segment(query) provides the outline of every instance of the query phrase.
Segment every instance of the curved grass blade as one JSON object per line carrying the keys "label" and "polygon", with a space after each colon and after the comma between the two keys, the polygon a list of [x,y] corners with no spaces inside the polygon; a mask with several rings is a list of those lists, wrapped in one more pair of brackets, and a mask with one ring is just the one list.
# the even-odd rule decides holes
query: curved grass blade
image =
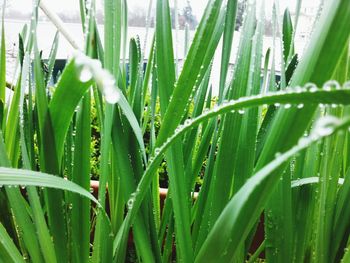
{"label": "curved grass blade", "polygon": [[[36,231],[34,225],[31,220],[30,215],[27,210],[25,202],[23,197],[18,189],[13,189],[6,187],[6,193],[9,200],[9,203],[12,208],[13,216],[16,218],[18,227],[22,232],[22,237],[28,252],[32,259],[38,262],[43,262],[42,254],[41,254],[39,242],[35,239],[32,238],[36,235]],[[8,167],[10,166],[10,162],[5,151],[5,147],[1,130],[0,131],[0,166],[4,166]]]}
{"label": "curved grass blade", "polygon": [[129,210],[121,228],[118,233],[114,241],[113,251],[116,252],[121,242],[127,239],[130,227],[134,220],[141,203],[147,192],[148,188],[152,181],[152,177],[157,169],[159,164],[163,159],[163,155],[168,148],[174,143],[176,139],[183,135],[188,131],[197,126],[201,123],[219,115],[244,108],[253,107],[266,104],[282,103],[289,104],[314,103],[331,103],[350,104],[350,89],[335,89],[333,90],[313,89],[311,93],[309,90],[300,88],[298,91],[291,92],[290,90],[277,92],[263,96],[259,95],[253,96],[246,98],[240,98],[239,100],[228,102],[216,107],[210,111],[203,114],[194,119],[185,125],[180,126],[172,136],[160,147],[155,156],[151,158],[150,162],[138,185],[137,190],[133,196],[131,209]]}
{"label": "curved grass blade", "polygon": [[[326,5],[323,9],[324,13],[319,21],[318,26],[315,30],[309,46],[303,58],[297,67],[291,81],[290,86],[295,87],[299,85],[304,85],[308,82],[312,82],[319,86],[323,84],[332,77],[335,68],[342,54],[350,35],[350,28],[345,21],[350,20],[350,2],[346,0],[334,0],[326,3]],[[256,167],[258,169],[268,162],[274,155],[277,152],[293,145],[304,132],[306,127],[308,126],[316,108],[316,106],[312,106],[304,107],[302,114],[295,109],[280,110],[275,117],[269,134],[266,139],[265,146],[260,156]],[[281,125],[282,122],[287,125]]]}
{"label": "curved grass blade", "polygon": [[[305,149],[315,142],[333,134],[338,131],[343,130],[348,128],[350,124],[350,119],[346,119],[342,121],[335,119],[333,123],[324,122],[325,127],[330,129],[325,133],[321,129],[313,131],[308,138],[304,138],[295,146],[283,154],[278,156],[272,161],[256,173],[253,177],[249,179],[234,197],[230,201],[221,214],[201,249],[195,261],[196,262],[224,262],[222,260],[228,252],[235,254],[239,245],[249,233],[250,230],[258,219],[272,193],[271,189],[275,187],[279,181],[280,175],[280,168],[289,161],[289,159],[299,152]],[[323,121],[321,118],[320,123]]]}
{"label": "curved grass blade", "polygon": [[44,173],[27,170],[11,168],[0,167],[0,185],[13,186],[32,186],[52,188],[62,190],[69,191],[80,195],[85,197],[89,199],[95,203],[99,206],[101,205],[94,196],[88,191],[76,184],[63,178],[48,174]]}
{"label": "curved grass blade", "polygon": [[[57,152],[58,157],[62,156],[64,147],[64,141],[72,118],[75,110],[81,99],[88,89],[91,86],[92,82],[81,82],[78,77],[78,72],[74,60],[72,60],[65,68],[58,83],[51,101],[49,107],[52,125],[55,132],[55,140]],[[62,107],[62,102],[66,103],[64,107]]]}

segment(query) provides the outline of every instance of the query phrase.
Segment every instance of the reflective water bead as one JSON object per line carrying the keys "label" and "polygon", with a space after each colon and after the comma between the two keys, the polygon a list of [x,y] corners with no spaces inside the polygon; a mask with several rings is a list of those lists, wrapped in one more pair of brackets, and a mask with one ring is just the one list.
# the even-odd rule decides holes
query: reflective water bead
{"label": "reflective water bead", "polygon": [[81,71],[79,76],[79,80],[82,82],[87,82],[92,79],[93,76],[91,71],[89,67],[84,66]]}

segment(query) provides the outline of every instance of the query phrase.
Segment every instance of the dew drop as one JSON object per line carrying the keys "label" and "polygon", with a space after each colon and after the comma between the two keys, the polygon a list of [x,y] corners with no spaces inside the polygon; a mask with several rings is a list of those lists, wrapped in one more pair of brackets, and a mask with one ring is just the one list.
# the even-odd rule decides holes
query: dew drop
{"label": "dew drop", "polygon": [[128,201],[127,200],[127,204],[128,210],[130,210],[134,207],[133,206],[135,199],[135,193],[132,193]]}
{"label": "dew drop", "polygon": [[81,71],[80,73],[79,80],[84,83],[87,82],[92,79],[93,76],[91,71],[88,67],[84,66]]}
{"label": "dew drop", "polygon": [[296,94],[297,93],[302,93],[303,91],[303,89],[299,86],[295,87]]}
{"label": "dew drop", "polygon": [[281,155],[280,151],[279,153],[278,151],[275,155],[275,158],[279,158]]}
{"label": "dew drop", "polygon": [[104,87],[104,95],[106,102],[110,104],[114,104],[118,102],[120,99],[120,94],[118,90],[112,85],[110,86]]}
{"label": "dew drop", "polygon": [[335,126],[339,124],[339,119],[335,117],[331,116],[325,116],[317,121],[311,133],[313,133],[309,136],[313,135],[317,137],[318,136],[327,136],[333,133]]}
{"label": "dew drop", "polygon": [[323,89],[327,91],[330,91],[334,89],[341,89],[341,88],[338,82],[334,80],[329,80],[331,81],[327,81],[323,86]]}
{"label": "dew drop", "polygon": [[306,84],[305,84],[304,88],[310,92],[313,93],[317,91],[318,89],[316,85],[312,83],[308,83]]}
{"label": "dew drop", "polygon": [[134,200],[130,198],[127,203],[128,209],[129,210],[131,210],[133,206]]}
{"label": "dew drop", "polygon": [[155,155],[159,155],[160,151],[161,151],[160,148],[155,148],[154,153],[155,151]]}
{"label": "dew drop", "polygon": [[343,84],[343,89],[350,89],[350,81],[348,81]]}
{"label": "dew drop", "polygon": [[309,140],[307,138],[303,137],[301,137],[298,141],[298,145],[302,147],[302,146],[306,146],[308,144]]}
{"label": "dew drop", "polygon": [[190,119],[186,119],[184,123],[185,126],[187,126],[191,125],[192,121]]}

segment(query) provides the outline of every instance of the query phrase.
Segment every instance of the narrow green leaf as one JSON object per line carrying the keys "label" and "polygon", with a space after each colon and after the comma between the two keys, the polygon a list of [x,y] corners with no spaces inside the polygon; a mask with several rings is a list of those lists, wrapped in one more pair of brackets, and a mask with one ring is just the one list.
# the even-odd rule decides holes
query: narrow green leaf
{"label": "narrow green leaf", "polygon": [[78,185],[63,178],[62,178],[44,173],[27,170],[18,169],[1,167],[0,170],[0,185],[13,186],[30,186],[45,187],[63,190],[69,191],[78,194],[87,198],[95,203],[100,206],[100,204],[94,196],[88,191]]}
{"label": "narrow green leaf", "polygon": [[171,96],[173,91],[175,80],[175,65],[172,36],[172,30],[170,14],[170,10],[168,0],[157,0],[156,27],[156,56],[158,83],[158,88],[162,115],[164,115],[168,105]]}
{"label": "narrow green leaf", "polygon": [[188,124],[183,126],[166,141],[162,146],[149,164],[137,187],[138,191],[135,192],[133,198],[133,205],[129,211],[117,236],[115,237],[113,249],[116,253],[121,241],[127,239],[129,228],[134,220],[141,203],[147,192],[148,188],[152,181],[152,177],[157,169],[159,164],[163,159],[164,152],[181,136],[191,129],[203,122],[218,115],[227,113],[233,110],[238,110],[243,108],[252,107],[265,104],[284,103],[288,104],[313,103],[350,103],[349,97],[350,93],[349,89],[335,89],[331,91],[319,89],[316,89],[312,92],[304,90],[300,90],[297,92],[283,91],[264,96],[258,95],[247,98],[242,98],[236,101],[229,102],[217,107],[212,110],[197,117]]}
{"label": "narrow green leaf", "polygon": [[284,13],[283,20],[283,33],[282,31],[283,37],[283,55],[285,63],[287,63],[289,55],[290,54],[292,54],[292,50],[294,50],[294,43],[292,42],[293,38],[293,27],[290,13],[288,9],[286,9]]}
{"label": "narrow green leaf", "polygon": [[[0,222],[0,235],[1,241],[0,246],[1,254],[6,257],[7,262],[19,263],[22,262],[24,263],[25,261],[19,252],[15,245],[11,239],[8,235],[4,227]],[[1,251],[3,251],[7,254],[3,255],[5,254]]]}
{"label": "narrow green leaf", "polygon": [[[236,251],[242,241],[248,234],[263,210],[264,206],[273,192],[271,190],[276,186],[279,181],[280,175],[278,169],[288,162],[292,156],[308,147],[313,143],[322,139],[327,136],[333,134],[337,131],[347,129],[350,124],[350,120],[346,119],[342,121],[337,119],[330,123],[325,121],[325,125],[331,129],[326,133],[316,130],[309,137],[302,140],[295,146],[276,158],[261,169],[250,179],[249,179],[236,195],[232,198],[221,214],[201,249],[197,257],[195,262],[225,262],[221,260],[223,259],[228,251]],[[321,126],[322,118],[319,122]]]}

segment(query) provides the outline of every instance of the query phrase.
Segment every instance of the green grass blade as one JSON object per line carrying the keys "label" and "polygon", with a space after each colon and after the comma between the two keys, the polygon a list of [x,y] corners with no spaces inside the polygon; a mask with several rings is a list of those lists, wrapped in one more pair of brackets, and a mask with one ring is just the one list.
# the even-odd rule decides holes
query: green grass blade
{"label": "green grass blade", "polygon": [[[221,120],[222,130],[213,172],[213,178],[209,192],[208,204],[205,209],[201,228],[201,232],[197,241],[199,246],[203,243],[215,221],[229,200],[230,199],[233,183],[239,188],[247,175],[238,173],[237,177],[234,177],[235,168],[240,169],[232,164],[235,163],[237,156],[242,156],[239,152],[239,137],[243,122],[243,115],[237,112],[225,115]],[[254,35],[256,22],[256,10],[254,4],[249,4],[248,12],[245,18],[244,24],[242,29],[245,33],[240,40],[239,48],[235,68],[233,79],[231,83],[229,92],[227,96],[228,99],[238,98],[252,94],[248,87],[248,82],[251,66],[252,39]],[[236,140],[231,140],[232,137],[237,138]],[[243,155],[248,157],[251,155]]]}
{"label": "green grass blade", "polygon": [[238,3],[237,5],[238,0],[232,0],[234,1],[229,1],[227,5],[227,9],[225,21],[225,27],[223,37],[223,49],[221,61],[220,82],[219,97],[222,100],[224,91],[230,58],[235,27],[237,9]]}
{"label": "green grass blade", "polygon": [[193,128],[203,122],[222,114],[228,113],[234,110],[238,110],[244,108],[257,106],[266,104],[283,103],[287,104],[314,103],[349,103],[350,90],[344,89],[324,90],[316,88],[311,91],[305,89],[294,92],[290,90],[275,93],[263,96],[258,95],[247,98],[229,102],[215,108],[199,116],[186,125],[181,126],[178,131],[171,136],[162,146],[149,164],[137,188],[138,189],[133,196],[133,205],[129,211],[125,220],[114,241],[113,251],[117,250],[121,240],[126,239],[128,235],[128,231],[139,209],[143,199],[146,195],[148,188],[152,181],[152,177],[157,169],[159,164],[163,159],[163,155],[168,148],[180,137]]}
{"label": "green grass blade", "polygon": [[1,167],[0,170],[0,185],[13,186],[32,186],[52,188],[62,190],[69,191],[80,195],[87,198],[95,203],[100,206],[100,204],[97,200],[91,193],[80,186],[72,182],[62,178],[44,173],[27,170],[18,169]]}
{"label": "green grass blade", "polygon": [[335,209],[334,225],[333,230],[334,235],[333,236],[332,242],[337,250],[337,257],[344,252],[341,248],[347,246],[349,232],[348,229],[348,220],[350,216],[349,210],[347,209],[346,202],[350,194],[350,171],[349,168],[345,176],[344,184],[341,188],[339,192]]}
{"label": "green grass blade", "polygon": [[[54,246],[52,241],[51,236],[46,223],[44,213],[42,209],[39,196],[36,189],[33,187],[28,187],[27,192],[30,203],[32,209],[33,219],[36,229],[38,238],[41,248],[44,259],[49,262],[57,262]],[[25,53],[23,62],[23,66],[21,80],[21,91],[19,108],[20,114],[20,123],[19,127],[20,131],[20,139],[21,153],[23,165],[24,169],[32,169],[32,161],[30,160],[29,153],[27,147],[24,129],[24,102],[25,92],[28,88],[27,85],[30,72],[30,57],[28,53]]]}
{"label": "green grass blade", "polygon": [[[104,2],[105,19],[104,28],[104,57],[100,59],[102,60],[106,69],[118,80],[119,68],[121,29],[121,1],[116,1],[108,0]],[[99,183],[100,187],[99,189],[98,198],[103,208],[105,207],[106,190],[105,188],[109,171],[110,150],[111,136],[111,122],[113,117],[114,105],[106,104],[103,119],[101,113],[101,122],[104,122],[101,126],[101,159]],[[104,262],[111,258],[110,251],[110,247],[108,244],[111,232],[111,225],[105,221],[101,214],[98,214],[95,228],[93,252],[91,260],[94,262]],[[103,88],[103,83],[97,83],[98,88]],[[113,85],[112,89],[114,89],[114,82]]]}
{"label": "green grass blade", "polygon": [[[88,91],[84,97],[80,105],[77,116],[76,131],[74,145],[74,164],[72,181],[88,191],[90,188],[90,146],[91,136],[90,119],[91,97]],[[71,201],[70,209],[71,215],[72,253],[73,253],[72,258],[73,262],[86,262],[89,260],[90,246],[90,204],[88,200],[82,199],[77,195],[73,195]]]}
{"label": "green grass blade", "polygon": [[308,147],[313,143],[340,130],[347,129],[350,123],[348,118],[342,121],[335,119],[333,123],[328,123],[330,130],[326,133],[322,133],[316,130],[309,137],[302,140],[295,146],[276,158],[260,170],[250,179],[249,179],[236,195],[232,198],[219,217],[197,257],[195,262],[226,262],[222,260],[228,251],[235,253],[240,244],[249,233],[250,230],[254,225],[265,205],[272,193],[271,189],[279,183],[280,173],[279,168],[284,166],[292,156]]}
{"label": "green grass blade", "polygon": [[[310,248],[312,236],[313,228],[315,224],[314,219],[314,205],[316,196],[315,195],[315,187],[308,186],[300,188],[293,189],[292,196],[293,200],[293,212],[295,215],[293,218],[293,234],[294,246],[293,253],[294,262],[308,261],[309,256],[307,252]],[[313,175],[317,175],[318,171],[320,155],[320,145],[312,145],[306,152],[301,154],[295,158],[295,169],[291,178],[295,180],[291,182],[292,187],[300,185],[303,185],[303,182],[313,182],[304,176]],[[319,181],[319,177],[314,177],[318,180],[315,182]]]}
{"label": "green grass blade", "polygon": [[170,14],[170,10],[168,0],[157,0],[156,27],[156,61],[157,65],[158,87],[160,102],[161,109],[162,115],[164,115],[170,100],[171,94],[172,96],[175,80],[175,73],[174,56],[172,36],[172,31]]}
{"label": "green grass blade", "polygon": [[[350,5],[349,1],[334,0],[324,8],[324,13],[320,19],[318,27],[315,29],[313,37],[314,41],[311,41],[303,59],[298,65],[292,79],[290,86],[294,87],[305,84],[310,81],[314,82],[318,85],[321,85],[332,76],[339,59],[343,51],[343,48],[349,37],[350,29],[344,21],[350,18],[350,12],[347,11]],[[285,147],[287,147],[296,142],[299,137],[303,134],[307,125],[308,125],[316,107],[317,106],[308,106],[300,113],[296,110],[280,110],[273,122],[273,128],[269,134],[265,144],[266,146],[260,156],[257,164],[257,168],[264,164],[278,152]],[[293,124],[294,128],[287,126]]]}
{"label": "green grass blade", "polygon": [[6,151],[11,162],[12,166],[16,167],[18,163],[19,151],[19,142],[18,138],[19,138],[18,126],[19,110],[20,88],[20,80],[18,80],[16,85],[15,86],[15,90],[11,103],[8,113],[8,117],[7,120],[5,133]]}
{"label": "green grass blade", "polygon": [[59,32],[57,31],[54,38],[52,45],[52,47],[50,51],[48,62],[48,72],[46,78],[46,82],[47,86],[49,84],[52,77],[53,70],[55,65],[56,57],[58,49],[59,43]]}
{"label": "green grass blade", "polygon": [[[55,141],[57,152],[57,156],[61,157],[63,153],[64,145],[64,141],[72,118],[75,110],[83,96],[91,85],[92,81],[82,82],[79,79],[79,69],[76,65],[75,61],[73,60],[69,62],[62,74],[58,83],[56,87],[55,92],[49,105],[50,114],[53,128],[55,136]],[[65,102],[65,107],[62,107],[62,102]]]}
{"label": "green grass blade", "polygon": [[164,117],[162,127],[159,132],[157,146],[161,145],[166,139],[175,129],[183,117],[185,109],[199,73],[200,72],[203,61],[208,50],[208,45],[211,39],[211,37],[215,29],[217,19],[219,15],[222,2],[221,0],[210,0],[205,11],[188,54],[182,71],[177,82],[173,92],[172,99],[167,109],[167,112]]}
{"label": "green grass blade", "polygon": [[283,39],[283,56],[285,63],[287,63],[289,55],[290,54],[292,54],[294,49],[294,43],[292,42],[293,38],[293,27],[290,13],[288,9],[286,9],[284,13],[283,20],[283,31],[282,35]]}
{"label": "green grass blade", "polygon": [[[39,243],[36,239],[32,238],[36,236],[36,231],[33,225],[28,212],[25,206],[25,202],[19,190],[20,189],[14,189],[6,188],[6,193],[9,200],[9,203],[12,209],[13,214],[16,219],[19,229],[23,230],[21,237],[22,238],[30,256],[36,262],[43,262],[42,254],[41,253]],[[4,167],[10,167],[10,162],[5,151],[5,147],[1,130],[0,131],[0,165]]]}
{"label": "green grass blade", "polygon": [[[221,7],[222,1],[218,0],[209,1],[186,59],[183,69],[175,86],[171,100],[166,110],[156,143],[156,147],[161,146],[165,141],[169,135],[173,132],[184,116],[190,96],[195,88],[198,79],[204,76],[200,74],[201,70],[207,70],[205,67],[201,68],[206,59],[208,66],[212,58],[205,58],[210,51],[208,46],[211,42],[212,36],[217,28],[219,13]],[[188,262],[192,261],[192,249],[190,233],[190,212],[188,207],[189,203],[189,192],[183,186],[186,182],[183,171],[183,163],[181,143],[178,143],[166,156],[169,163],[170,173],[170,182],[172,190],[174,210],[176,219],[175,222],[175,229],[177,232],[176,238],[181,240],[177,241],[179,247],[180,259]]]}
{"label": "green grass blade", "polygon": [[8,235],[4,227],[0,222],[0,236],[1,240],[0,247],[0,254],[4,260],[6,257],[7,262],[11,262],[15,263],[26,262],[20,253],[11,239]]}
{"label": "green grass blade", "polygon": [[3,6],[2,13],[3,11],[2,20],[1,36],[0,51],[0,99],[4,104],[5,100],[6,82],[6,51],[5,32],[4,19],[5,5],[6,1],[4,1]]}
{"label": "green grass blade", "polygon": [[[345,47],[350,35],[350,29],[343,21],[350,19],[350,14],[349,10],[350,4],[348,1],[332,1],[326,3],[312,38],[303,58],[297,67],[290,84],[293,87],[304,84],[309,81],[314,81],[317,85],[321,85],[331,78]],[[305,106],[301,112],[294,109],[279,109],[273,121],[272,126],[268,134],[261,154],[257,163],[256,168],[258,170],[266,164],[273,158],[275,154],[291,147],[301,137],[308,126],[317,106]],[[271,248],[271,254],[275,248]]]}
{"label": "green grass blade", "polygon": [[346,263],[350,261],[350,258],[349,245],[345,251],[343,258],[341,259],[341,263]]}

